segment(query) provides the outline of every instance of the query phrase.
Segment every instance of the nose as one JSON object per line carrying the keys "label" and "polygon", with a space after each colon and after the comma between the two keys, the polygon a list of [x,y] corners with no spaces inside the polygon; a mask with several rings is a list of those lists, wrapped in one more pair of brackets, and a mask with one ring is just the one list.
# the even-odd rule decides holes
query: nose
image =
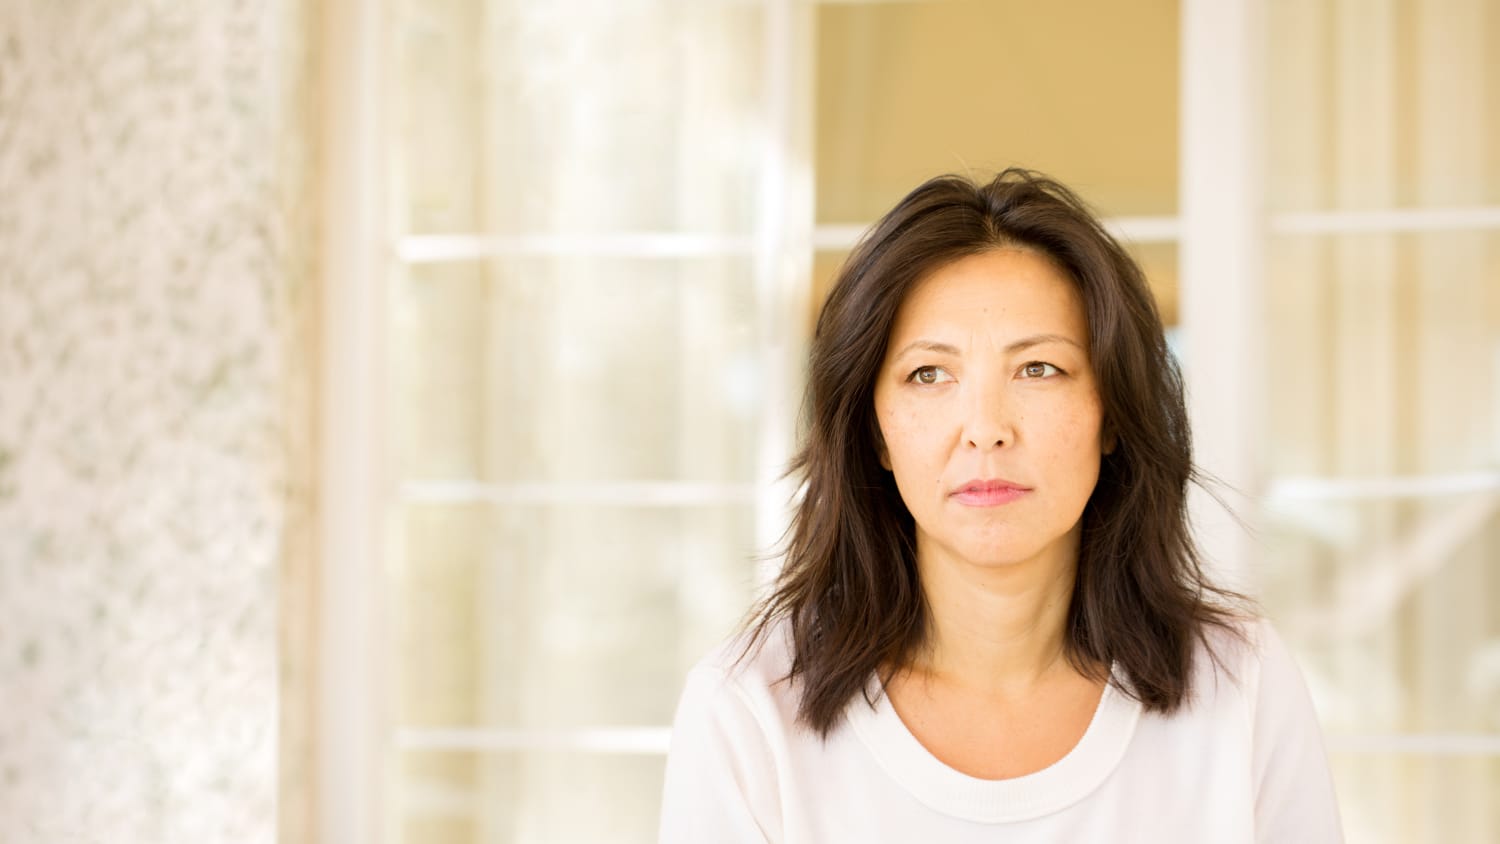
{"label": "nose", "polygon": [[966,447],[984,451],[1015,444],[1017,432],[1014,415],[1016,411],[1004,385],[981,379],[971,379],[966,386],[970,388],[964,398],[964,415],[962,435]]}

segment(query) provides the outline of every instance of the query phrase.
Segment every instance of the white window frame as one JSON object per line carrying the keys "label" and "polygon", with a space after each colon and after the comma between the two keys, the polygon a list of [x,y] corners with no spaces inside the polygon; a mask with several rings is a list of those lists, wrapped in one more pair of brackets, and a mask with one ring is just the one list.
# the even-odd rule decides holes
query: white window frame
{"label": "white window frame", "polygon": [[331,0],[321,8],[320,222],[322,227],[317,514],[319,553],[317,612],[314,830],[320,842],[378,842],[386,838],[382,791],[387,775],[388,710],[381,568],[385,521],[383,452],[384,424],[385,223],[383,149],[385,133],[382,93],[385,34],[381,3],[376,0]]}

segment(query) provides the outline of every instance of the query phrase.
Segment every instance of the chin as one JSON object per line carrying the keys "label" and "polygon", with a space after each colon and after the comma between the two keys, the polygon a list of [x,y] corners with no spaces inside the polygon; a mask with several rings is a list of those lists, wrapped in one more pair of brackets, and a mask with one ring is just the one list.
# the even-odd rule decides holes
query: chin
{"label": "chin", "polygon": [[924,533],[919,529],[917,539],[919,556],[924,544],[936,551],[978,566],[995,568],[1021,565],[1033,560],[1050,558],[1049,551],[1061,551],[1057,546],[1058,538],[1050,536],[1049,532],[1020,529],[1018,525],[1001,523],[982,526],[966,525],[940,533]]}
{"label": "chin", "polygon": [[1011,545],[998,546],[992,542],[954,547],[954,552],[962,558],[976,565],[988,567],[1001,567],[1018,565],[1036,557],[1041,550],[1040,548],[1018,548]]}

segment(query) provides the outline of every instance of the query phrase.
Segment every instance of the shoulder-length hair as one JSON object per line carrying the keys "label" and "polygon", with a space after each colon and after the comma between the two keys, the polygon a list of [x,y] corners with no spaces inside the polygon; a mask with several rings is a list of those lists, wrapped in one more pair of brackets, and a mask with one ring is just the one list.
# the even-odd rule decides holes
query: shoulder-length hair
{"label": "shoulder-length hair", "polygon": [[914,524],[891,475],[879,462],[882,440],[874,408],[874,386],[900,304],[918,282],[950,261],[1000,248],[1021,248],[1050,257],[1075,284],[1085,306],[1092,363],[1103,408],[1103,429],[1115,435],[1115,449],[1102,457],[1098,483],[1084,509],[1075,583],[1066,623],[1066,654],[1076,669],[1102,680],[1113,663],[1124,672],[1120,689],[1152,711],[1172,712],[1189,693],[1194,648],[1212,625],[1234,631],[1242,596],[1216,588],[1205,576],[1187,523],[1187,484],[1195,479],[1181,371],[1168,348],[1159,314],[1141,269],[1077,196],[1058,182],[1022,169],[1007,169],[985,185],[957,176],[936,177],[912,191],[863,238],[841,269],[820,312],[813,338],[804,408],[804,441],[788,472],[802,480],[802,494],[788,534],[783,568],[770,594],[751,612],[748,651],[780,620],[789,621],[792,658],[788,679],[800,685],[799,720],[826,737],[855,694],[866,693],[873,672],[885,682],[908,664],[925,641],[928,612],[916,566]]}

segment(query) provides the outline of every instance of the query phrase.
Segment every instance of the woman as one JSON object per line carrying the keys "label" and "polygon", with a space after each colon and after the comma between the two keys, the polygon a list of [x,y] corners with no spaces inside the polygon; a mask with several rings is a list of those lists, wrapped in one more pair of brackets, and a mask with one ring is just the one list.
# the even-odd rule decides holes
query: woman
{"label": "woman", "polygon": [[1342,837],[1318,727],[1301,677],[1273,629],[1204,577],[1188,528],[1185,497],[1193,469],[1181,378],[1141,271],[1076,196],[1053,180],[1010,169],[985,186],[948,176],[922,184],[881,220],[850,257],[821,312],[812,346],[805,444],[792,467],[806,482],[777,586],[752,616],[748,631],[692,670],[679,705],[666,774],[661,835],[666,842],[1335,841]]}

